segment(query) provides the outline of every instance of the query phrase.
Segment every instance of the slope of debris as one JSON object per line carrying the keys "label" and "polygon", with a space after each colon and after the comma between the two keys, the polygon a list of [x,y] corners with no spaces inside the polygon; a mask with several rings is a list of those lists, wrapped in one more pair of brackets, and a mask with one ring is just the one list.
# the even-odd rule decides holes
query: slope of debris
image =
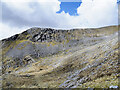
{"label": "slope of debris", "polygon": [[17,88],[15,87],[24,88],[86,88],[90,87],[95,88],[106,88],[114,86],[118,87],[119,68],[118,65],[118,26],[109,26],[109,27],[85,29],[81,29],[61,30],[57,30],[49,28],[32,28],[20,34],[17,34],[9,38],[1,40],[2,50],[2,60],[1,58],[2,64],[2,72],[3,72],[2,76],[3,84],[2,82],[3,87],[12,87]]}

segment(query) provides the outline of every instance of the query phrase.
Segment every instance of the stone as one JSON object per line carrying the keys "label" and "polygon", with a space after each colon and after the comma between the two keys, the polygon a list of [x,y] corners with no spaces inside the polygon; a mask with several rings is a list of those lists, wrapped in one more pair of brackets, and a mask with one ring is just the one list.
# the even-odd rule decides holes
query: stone
{"label": "stone", "polygon": [[114,86],[113,85],[109,86],[109,88],[118,88],[118,86]]}

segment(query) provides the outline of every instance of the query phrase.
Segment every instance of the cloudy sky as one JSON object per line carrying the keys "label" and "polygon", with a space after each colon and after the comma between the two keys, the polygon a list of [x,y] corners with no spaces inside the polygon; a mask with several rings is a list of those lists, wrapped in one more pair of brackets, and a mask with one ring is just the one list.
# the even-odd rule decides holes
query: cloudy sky
{"label": "cloudy sky", "polygon": [[61,29],[59,28],[65,29],[76,28],[80,28],[99,27],[114,25],[117,25],[118,23],[118,11],[117,0],[2,0],[0,4],[1,4],[0,7],[2,15],[2,19],[0,22],[0,39],[6,38],[18,33],[20,33],[25,30],[32,27],[37,27],[46,28],[51,27],[49,28],[54,28]]}

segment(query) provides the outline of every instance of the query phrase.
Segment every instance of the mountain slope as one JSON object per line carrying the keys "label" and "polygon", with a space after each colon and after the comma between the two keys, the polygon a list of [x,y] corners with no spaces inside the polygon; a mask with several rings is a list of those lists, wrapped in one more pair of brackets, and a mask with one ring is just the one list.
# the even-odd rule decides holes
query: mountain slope
{"label": "mountain slope", "polygon": [[[110,26],[108,27],[99,28],[83,29],[62,30],[58,30],[47,28],[44,29],[40,28],[32,28],[20,34],[18,34],[9,38],[2,40],[2,60],[3,82],[3,87],[31,87],[41,88],[45,87],[48,88],[48,87],[52,88],[56,87],[73,88],[77,88],[94,87],[107,88],[112,85],[118,86],[119,69],[118,64],[118,27],[116,26]],[[91,84],[98,83],[101,82],[100,86],[97,84],[92,86]]]}

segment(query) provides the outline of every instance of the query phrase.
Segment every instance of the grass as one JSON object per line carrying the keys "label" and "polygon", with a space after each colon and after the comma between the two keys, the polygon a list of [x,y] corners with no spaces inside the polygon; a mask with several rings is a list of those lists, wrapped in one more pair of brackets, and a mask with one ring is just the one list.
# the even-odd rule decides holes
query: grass
{"label": "grass", "polygon": [[92,81],[88,82],[85,83],[80,86],[77,87],[79,88],[109,88],[109,86],[113,85],[114,86],[118,86],[118,78],[113,74],[110,76],[105,75],[107,76],[105,76]]}

